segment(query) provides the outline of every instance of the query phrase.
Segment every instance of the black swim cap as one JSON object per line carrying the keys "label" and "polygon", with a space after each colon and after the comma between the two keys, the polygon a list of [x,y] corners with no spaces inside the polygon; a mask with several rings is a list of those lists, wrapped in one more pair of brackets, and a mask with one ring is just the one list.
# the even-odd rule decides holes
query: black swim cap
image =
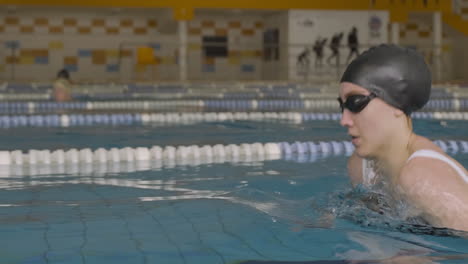
{"label": "black swim cap", "polygon": [[57,78],[70,79],[70,75],[68,71],[69,70],[63,69],[61,70],[57,73]]}
{"label": "black swim cap", "polygon": [[403,111],[408,115],[424,106],[429,99],[431,88],[431,74],[429,69],[423,58],[419,53],[412,49],[400,47],[395,45],[383,44],[372,48],[363,53],[350,63],[341,78],[341,82],[349,82],[360,86],[374,93],[380,98],[389,104]]}

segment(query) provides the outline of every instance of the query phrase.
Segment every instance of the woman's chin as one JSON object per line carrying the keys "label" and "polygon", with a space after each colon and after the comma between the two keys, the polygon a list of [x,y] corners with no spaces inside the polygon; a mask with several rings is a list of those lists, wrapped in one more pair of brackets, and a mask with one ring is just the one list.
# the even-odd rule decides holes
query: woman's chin
{"label": "woman's chin", "polygon": [[355,153],[361,158],[368,158],[370,155],[371,154],[367,151],[361,146],[356,146],[355,149]]}

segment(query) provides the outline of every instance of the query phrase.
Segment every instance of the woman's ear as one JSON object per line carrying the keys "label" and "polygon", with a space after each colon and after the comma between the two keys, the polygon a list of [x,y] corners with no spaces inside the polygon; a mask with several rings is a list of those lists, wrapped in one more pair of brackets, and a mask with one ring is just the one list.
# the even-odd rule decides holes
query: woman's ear
{"label": "woman's ear", "polygon": [[395,108],[393,112],[395,117],[400,117],[406,114],[401,110],[397,108]]}

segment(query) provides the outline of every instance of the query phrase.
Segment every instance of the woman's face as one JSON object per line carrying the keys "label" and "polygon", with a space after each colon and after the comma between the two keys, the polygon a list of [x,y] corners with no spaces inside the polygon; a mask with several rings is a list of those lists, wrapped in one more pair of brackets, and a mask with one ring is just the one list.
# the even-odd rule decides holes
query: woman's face
{"label": "woman's face", "polygon": [[[394,108],[390,106],[377,97],[371,100],[364,109],[357,113],[354,113],[345,108],[342,114],[340,124],[348,129],[348,133],[351,137],[352,142],[356,149],[356,153],[361,157],[374,157],[378,155],[380,149],[387,143],[391,135],[392,117]],[[345,82],[340,84],[340,98],[345,103],[349,96],[356,95],[370,95],[369,91],[355,84]]]}

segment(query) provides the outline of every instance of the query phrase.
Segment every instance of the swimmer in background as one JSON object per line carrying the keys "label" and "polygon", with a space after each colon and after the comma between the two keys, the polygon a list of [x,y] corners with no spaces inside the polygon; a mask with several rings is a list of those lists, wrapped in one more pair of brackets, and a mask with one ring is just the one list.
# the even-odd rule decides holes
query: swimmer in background
{"label": "swimmer in background", "polygon": [[71,101],[71,87],[72,83],[71,81],[69,72],[65,69],[61,69],[57,74],[57,79],[54,81],[53,86],[53,95],[54,99],[58,102],[62,102]]}
{"label": "swimmer in background", "polygon": [[431,73],[422,56],[413,50],[393,45],[380,45],[365,52],[352,61],[342,76],[340,83],[339,101],[342,113],[340,124],[347,128],[355,149],[348,162],[348,173],[354,186],[361,184],[370,189],[379,186],[386,186],[382,189],[396,200],[404,202],[409,207],[407,218],[419,217],[433,226],[468,231],[468,173],[462,165],[446,154],[429,139],[415,134],[412,130],[411,113],[423,107],[429,101],[431,86]]}

